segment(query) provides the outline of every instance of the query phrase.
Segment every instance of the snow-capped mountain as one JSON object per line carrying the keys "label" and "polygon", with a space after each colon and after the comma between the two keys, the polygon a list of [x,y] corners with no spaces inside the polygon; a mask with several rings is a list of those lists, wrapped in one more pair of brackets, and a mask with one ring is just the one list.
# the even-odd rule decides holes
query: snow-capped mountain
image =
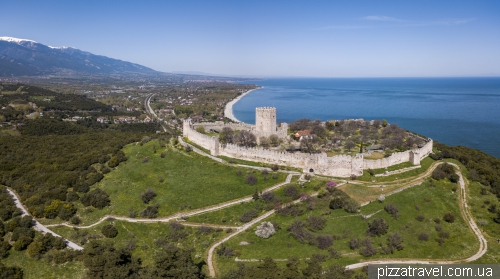
{"label": "snow-capped mountain", "polygon": [[76,74],[80,73],[91,74],[146,74],[157,73],[156,71],[141,65],[97,55],[74,48],[68,47],[58,47],[48,46],[31,40],[8,37],[0,37],[0,76],[17,76],[32,75],[55,74]]}

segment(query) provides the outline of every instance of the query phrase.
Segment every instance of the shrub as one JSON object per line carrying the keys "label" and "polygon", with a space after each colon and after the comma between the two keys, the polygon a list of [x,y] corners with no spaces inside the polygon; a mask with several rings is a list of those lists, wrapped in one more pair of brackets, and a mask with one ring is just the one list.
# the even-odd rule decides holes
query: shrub
{"label": "shrub", "polygon": [[299,220],[294,220],[294,221],[287,229],[293,237],[297,239],[299,242],[304,243],[313,238],[313,235],[303,227],[306,225],[301,221]]}
{"label": "shrub", "polygon": [[320,249],[326,249],[332,245],[333,243],[333,237],[329,235],[318,235],[316,238],[317,247]]}
{"label": "shrub", "polygon": [[144,217],[151,218],[155,218],[157,217],[159,205],[155,204],[157,205],[148,206],[143,210],[141,212],[141,216]]}
{"label": "shrub", "polygon": [[276,164],[273,164],[271,167],[271,168],[273,171],[277,171],[279,168],[280,167]]}
{"label": "shrub", "polygon": [[255,234],[259,237],[268,239],[266,238],[268,238],[275,234],[275,229],[273,224],[269,222],[262,222],[257,228],[255,232]]}
{"label": "shrub", "polygon": [[261,196],[261,198],[264,202],[269,203],[275,203],[277,201],[276,194],[275,196],[274,192],[268,191],[266,192],[264,192]]}
{"label": "shrub", "polygon": [[81,219],[77,216],[73,216],[70,220],[70,223],[74,225],[77,225],[81,223]]}
{"label": "shrub", "polygon": [[422,241],[428,241],[429,239],[429,234],[425,233],[421,233],[420,235],[419,233],[418,239]]}
{"label": "shrub", "polygon": [[449,212],[450,213],[446,213],[443,218],[443,220],[449,223],[454,223],[455,219],[455,215],[453,213]]}
{"label": "shrub", "polygon": [[349,243],[349,246],[352,250],[357,249],[360,245],[360,240],[357,238],[353,237],[353,239],[352,237]]}
{"label": "shrub", "polygon": [[90,192],[83,195],[80,199],[83,205],[88,206],[92,205],[94,207],[99,209],[103,209],[105,207],[110,205],[110,201],[109,197],[107,193],[100,189],[95,189]]}
{"label": "shrub", "polygon": [[108,238],[113,238],[117,236],[118,232],[118,230],[111,224],[109,224],[102,227],[101,231],[104,236]]}
{"label": "shrub", "polygon": [[391,253],[392,253],[394,249],[399,250],[400,250],[404,249],[403,240],[402,236],[397,232],[389,235],[388,240],[388,245],[391,249]]}
{"label": "shrub", "polygon": [[373,236],[378,236],[386,234],[389,226],[385,220],[381,218],[376,218],[378,219],[375,219],[368,224],[368,229],[367,231],[368,235]]}
{"label": "shrub", "polygon": [[257,211],[253,210],[248,210],[250,211],[245,211],[242,216],[241,216],[239,220],[244,223],[246,223],[250,221],[254,218],[258,216],[258,215]]}
{"label": "shrub", "polygon": [[422,222],[426,219],[425,218],[423,215],[418,215],[416,218],[417,221]]}
{"label": "shrub", "polygon": [[384,207],[384,209],[385,211],[393,216],[393,218],[397,220],[399,216],[398,211],[399,211],[397,207],[393,204],[389,204]]}
{"label": "shrub", "polygon": [[344,208],[347,212],[351,213],[355,213],[359,211],[360,207],[360,205],[356,200],[352,199],[351,199],[345,204],[344,203]]}
{"label": "shrub", "polygon": [[213,228],[205,226],[200,226],[199,228],[198,226],[198,231],[202,234],[208,234],[213,232]]}
{"label": "shrub", "polygon": [[18,251],[25,250],[28,246],[33,240],[33,239],[27,236],[23,235],[21,235],[14,244],[13,247],[16,251]]}
{"label": "shrub", "polygon": [[373,247],[372,239],[366,238],[361,243],[363,247],[360,251],[360,254],[366,257],[368,257],[376,254],[377,252],[376,248]]}
{"label": "shrub", "polygon": [[288,196],[295,200],[296,199],[298,199],[300,195],[298,190],[296,186],[294,185],[287,185],[289,186],[285,187],[284,192],[285,196]]}
{"label": "shrub", "polygon": [[142,201],[147,204],[157,196],[157,194],[150,188],[148,188],[141,196]]}
{"label": "shrub", "polygon": [[338,209],[343,207],[346,202],[346,201],[344,197],[339,197],[337,196],[332,199],[329,204],[329,208],[333,210]]}
{"label": "shrub", "polygon": [[306,219],[307,223],[307,227],[312,231],[319,231],[323,229],[325,227],[326,223],[326,219],[323,218],[319,216],[313,215],[311,215]]}
{"label": "shrub", "polygon": [[245,182],[250,185],[255,185],[257,182],[258,181],[256,176],[251,174],[249,175],[245,178]]}
{"label": "shrub", "polygon": [[174,221],[173,222],[169,222],[169,227],[173,230],[177,230],[175,231],[182,230],[184,229],[184,225],[181,224],[181,223]]}
{"label": "shrub", "polygon": [[66,196],[66,200],[67,202],[71,202],[76,201],[80,199],[79,195],[75,192],[73,191],[69,191]]}
{"label": "shrub", "polygon": [[456,183],[458,182],[460,178],[458,174],[454,173],[450,175],[449,174],[448,179],[451,181],[449,182]]}
{"label": "shrub", "polygon": [[222,245],[219,249],[216,250],[217,255],[225,257],[231,257],[238,256],[239,254],[231,248],[230,248],[226,246]]}
{"label": "shrub", "polygon": [[149,162],[149,158],[143,158],[142,161],[144,163],[148,163]]}

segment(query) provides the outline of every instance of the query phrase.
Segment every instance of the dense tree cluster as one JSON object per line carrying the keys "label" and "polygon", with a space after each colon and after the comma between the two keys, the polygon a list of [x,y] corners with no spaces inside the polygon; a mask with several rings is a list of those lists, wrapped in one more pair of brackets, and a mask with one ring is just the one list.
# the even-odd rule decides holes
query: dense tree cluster
{"label": "dense tree cluster", "polygon": [[[140,139],[141,135],[107,130],[72,134],[63,128],[76,124],[62,124],[62,130],[55,130],[57,135],[50,135],[28,136],[43,131],[38,128],[50,125],[54,121],[41,119],[27,122],[32,124],[27,125],[22,129],[27,135],[20,136],[0,135],[0,183],[13,188],[20,195],[21,199],[35,217],[53,218],[58,217],[64,220],[68,220],[75,214],[76,210],[73,203],[81,199],[78,192],[83,193],[81,201],[87,206],[91,205],[97,208],[101,208],[109,204],[109,200],[102,192],[94,192],[90,194],[84,194],[90,190],[90,186],[101,180],[109,169],[126,160],[125,154],[119,149],[131,142]],[[13,214],[12,206],[4,205],[4,199],[1,199],[0,218]]]}
{"label": "dense tree cluster", "polygon": [[336,264],[323,268],[322,263],[326,258],[322,255],[313,255],[310,260],[305,261],[305,266],[301,265],[300,260],[296,259],[289,259],[285,267],[281,268],[270,258],[265,258],[257,265],[251,265],[239,264],[237,268],[230,271],[222,276],[223,279],[245,279],[249,278],[288,279],[299,279],[314,278],[321,279],[325,278],[348,279],[366,278],[366,274],[362,273],[356,273],[351,270],[346,270],[345,267]]}
{"label": "dense tree cluster", "polygon": [[91,241],[85,248],[82,258],[87,271],[86,278],[185,278],[190,279],[201,278],[205,278],[199,265],[195,264],[191,257],[191,251],[181,249],[173,245],[167,244],[154,256],[154,264],[144,267],[141,264],[140,259],[133,256],[130,250],[115,248],[112,244],[107,242]]}
{"label": "dense tree cluster", "polygon": [[500,159],[485,153],[481,151],[461,146],[452,147],[436,142],[435,141],[434,147],[440,151],[430,155],[433,159],[452,158],[461,162],[468,170],[468,179],[478,182],[485,186],[491,192],[500,198]]}
{"label": "dense tree cluster", "polygon": [[455,173],[455,169],[452,165],[445,162],[437,167],[436,168],[433,172],[431,177],[437,180],[438,180],[446,178],[450,181],[454,183],[458,183],[459,178],[458,174]]}

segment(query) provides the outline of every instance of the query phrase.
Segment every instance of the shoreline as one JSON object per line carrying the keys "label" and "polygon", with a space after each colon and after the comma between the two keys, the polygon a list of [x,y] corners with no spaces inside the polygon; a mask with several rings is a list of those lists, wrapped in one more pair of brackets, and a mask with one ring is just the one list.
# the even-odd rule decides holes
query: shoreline
{"label": "shoreline", "polygon": [[257,87],[259,88],[252,89],[246,92],[235,98],[226,104],[224,112],[224,116],[229,119],[236,122],[242,122],[236,118],[233,113],[233,105],[237,102],[242,98],[251,92],[255,90],[263,88],[264,87]]}

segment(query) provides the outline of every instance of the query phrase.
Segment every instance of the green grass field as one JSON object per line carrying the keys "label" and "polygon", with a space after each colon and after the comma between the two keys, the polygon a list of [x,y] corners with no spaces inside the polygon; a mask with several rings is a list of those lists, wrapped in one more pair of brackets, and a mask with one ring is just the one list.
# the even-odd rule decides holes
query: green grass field
{"label": "green grass field", "polygon": [[56,278],[67,279],[77,279],[84,278],[85,270],[82,262],[75,261],[57,265],[50,263],[43,259],[37,259],[29,257],[26,253],[26,251],[18,251],[11,249],[7,258],[1,260],[1,262],[7,266],[17,266],[22,268],[24,279]]}
{"label": "green grass field", "polygon": [[[150,188],[158,195],[149,204],[159,204],[159,217],[171,215],[177,212],[200,208],[232,200],[254,194],[256,187],[261,190],[283,181],[286,175],[282,173],[277,173],[277,179],[272,179],[273,173],[269,173],[266,180],[264,175],[259,171],[225,165],[199,155],[194,152],[186,152],[172,147],[161,148],[155,139],[143,145],[129,145],[123,148],[128,160],[119,165],[117,169],[105,175],[104,179],[93,187],[102,189],[109,194],[112,205],[101,210],[90,210],[84,209],[78,210],[85,224],[90,224],[106,214],[112,214],[122,216],[128,216],[131,209],[139,213],[148,206],[141,199],[141,194]],[[257,177],[258,181],[253,187],[245,182],[246,175],[253,175]],[[157,153],[153,152],[153,146],[157,147]],[[165,158],[161,158],[162,151],[166,154]]]}
{"label": "green grass field", "polygon": [[[343,256],[339,259],[330,259],[325,262],[326,265],[334,263],[345,264],[350,264],[365,260],[376,258],[407,258],[430,259],[458,259],[465,258],[475,253],[479,247],[475,236],[461,217],[458,205],[457,194],[451,190],[455,184],[444,181],[434,182],[435,187],[430,187],[427,183],[404,191],[400,193],[387,197],[384,203],[374,202],[362,208],[361,213],[366,215],[382,210],[368,220],[363,220],[359,215],[349,214],[342,210],[335,210],[339,215],[326,215],[329,219],[326,226],[319,234],[335,235],[337,239],[331,246]],[[296,257],[303,260],[314,254],[328,254],[328,252],[311,245],[299,242],[286,231],[295,218],[282,216],[277,213],[267,220],[280,224],[281,229],[269,239],[263,239],[256,236],[252,228],[228,241],[226,245],[241,253],[239,258],[244,259],[261,258],[269,256],[275,259],[286,259],[292,257]],[[389,223],[389,233],[399,232],[403,237],[405,248],[392,254],[385,255],[379,254],[368,258],[360,255],[358,251],[349,249],[349,241],[353,237],[365,238],[369,222],[375,218],[383,218]],[[449,233],[449,237],[442,246],[438,246],[435,218],[442,218],[448,212],[452,212],[456,217],[455,223],[440,222],[442,230]],[[382,208],[388,204],[395,204],[399,209],[400,217],[396,220]],[[310,214],[317,215],[324,213],[327,208],[321,207],[307,212],[296,219],[304,220]],[[224,271],[235,267],[235,263],[222,258],[218,269]],[[378,248],[387,243],[387,234],[379,237],[373,237],[374,247]],[[429,241],[418,240],[418,236],[422,233],[429,233]],[[421,222],[415,218],[421,214],[425,219]],[[242,240],[251,244],[243,246],[238,245]]]}

